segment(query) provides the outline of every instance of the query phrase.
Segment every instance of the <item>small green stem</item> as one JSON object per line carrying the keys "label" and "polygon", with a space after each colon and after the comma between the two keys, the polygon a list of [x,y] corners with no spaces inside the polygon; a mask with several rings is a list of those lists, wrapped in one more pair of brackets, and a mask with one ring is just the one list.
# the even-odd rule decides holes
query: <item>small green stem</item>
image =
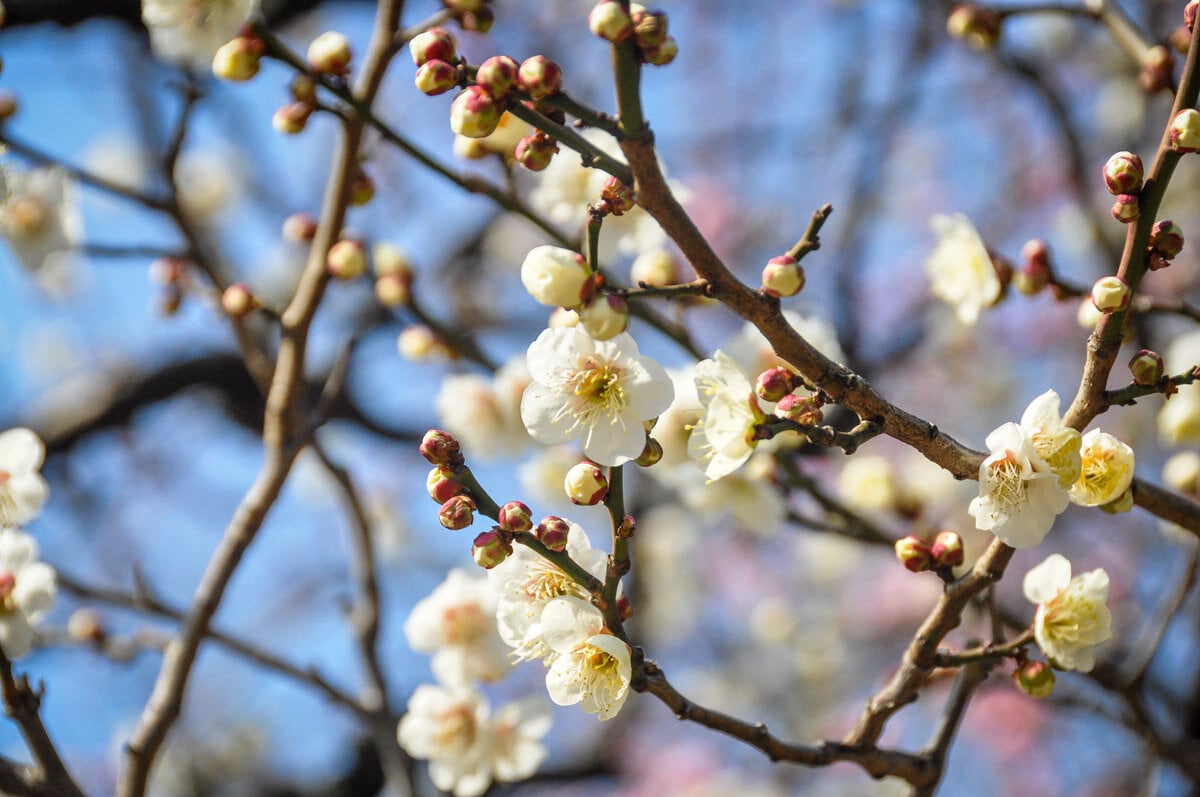
{"label": "small green stem", "polygon": [[623,491],[623,466],[613,466],[608,469],[609,491],[604,502],[610,516],[612,536],[612,552],[610,556],[601,598],[604,604],[601,611],[616,612],[617,594],[621,578],[628,572],[630,566],[628,537],[622,530],[624,526],[625,514]]}
{"label": "small green stem", "polygon": [[598,272],[600,268],[599,259],[599,242],[603,221],[603,215],[589,208],[586,226],[586,250],[585,255],[588,267],[594,272]]}
{"label": "small green stem", "polygon": [[990,645],[968,649],[958,652],[940,651],[934,656],[935,666],[948,667],[959,666],[973,662],[994,661],[1014,656],[1034,640],[1034,633],[1032,627],[1024,631],[1012,640],[999,645]]}
{"label": "small green stem", "polygon": [[604,587],[603,583],[596,578],[564,552],[554,551],[548,548],[531,532],[519,532],[514,537],[514,541],[529,548],[543,558],[552,563],[594,596],[601,594]]}
{"label": "small green stem", "polygon": [[628,300],[662,297],[670,299],[686,296],[701,296],[708,297],[712,295],[712,284],[706,280],[701,279],[693,282],[661,286],[647,286],[641,285],[636,288],[621,288],[613,291]]}
{"label": "small green stem", "polygon": [[1158,383],[1151,385],[1144,385],[1132,384],[1120,389],[1108,391],[1104,394],[1104,399],[1110,407],[1131,404],[1138,398],[1158,393],[1165,393],[1168,385],[1179,386],[1190,384],[1196,381],[1198,375],[1194,369],[1177,375],[1169,377]]}
{"label": "small green stem", "polygon": [[632,38],[612,46],[612,59],[614,70],[620,130],[624,137],[631,138],[641,135],[647,126],[644,118],[640,96],[640,83],[641,65],[638,60],[636,46]]}
{"label": "small green stem", "polygon": [[482,485],[481,485],[469,467],[464,466],[454,471],[454,477],[467,491],[474,500],[480,513],[497,521],[500,507]]}

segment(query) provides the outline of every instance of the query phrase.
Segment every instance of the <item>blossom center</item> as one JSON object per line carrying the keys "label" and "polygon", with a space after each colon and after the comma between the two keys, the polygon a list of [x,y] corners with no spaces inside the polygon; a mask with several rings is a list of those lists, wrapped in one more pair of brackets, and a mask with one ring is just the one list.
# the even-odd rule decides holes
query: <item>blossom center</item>
{"label": "blossom center", "polygon": [[443,713],[439,718],[438,728],[434,736],[437,747],[442,749],[467,748],[474,742],[477,731],[474,710],[469,706],[460,704]]}
{"label": "blossom center", "polygon": [[563,407],[563,413],[574,414],[577,423],[593,426],[599,417],[607,416],[613,424],[619,422],[620,414],[628,402],[628,391],[623,382],[624,370],[610,362],[601,361],[594,357],[587,357],[568,378],[566,386],[568,392],[574,396],[574,401]]}
{"label": "blossom center", "polygon": [[13,593],[16,581],[15,576],[12,572],[7,571],[0,574],[0,608],[6,611],[10,611],[16,608],[13,598]]}
{"label": "blossom center", "polygon": [[555,568],[548,566],[532,567],[523,585],[524,594],[536,605],[562,596],[573,595],[582,597],[581,590],[567,575]]}
{"label": "blossom center", "polygon": [[598,677],[609,679],[617,678],[618,659],[594,645],[585,644],[583,654],[583,658],[586,666],[595,672]]}
{"label": "blossom center", "polygon": [[487,628],[487,619],[478,605],[471,604],[448,607],[442,612],[444,635],[446,644],[452,645],[469,643],[479,639],[483,636]]}
{"label": "blossom center", "polygon": [[993,500],[1004,506],[1011,506],[1020,502],[1024,492],[1024,485],[1022,477],[1022,468],[1016,454],[1010,450],[1006,450],[1003,457],[993,462],[988,466],[993,486]]}
{"label": "blossom center", "polygon": [[9,202],[7,213],[10,220],[10,232],[21,237],[33,238],[45,231],[49,224],[51,216],[51,210],[44,201],[37,197],[27,196],[14,199]]}

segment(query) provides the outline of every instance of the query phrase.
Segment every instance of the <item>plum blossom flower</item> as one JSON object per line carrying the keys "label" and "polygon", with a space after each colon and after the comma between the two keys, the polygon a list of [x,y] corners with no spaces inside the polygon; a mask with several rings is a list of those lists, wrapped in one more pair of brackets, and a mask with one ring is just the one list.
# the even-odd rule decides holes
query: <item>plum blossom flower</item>
{"label": "plum blossom flower", "polygon": [[[1158,414],[1157,425],[1160,440],[1170,445],[1200,444],[1200,381],[1178,387],[1178,391],[1164,403]],[[1179,373],[1197,366],[1200,362],[1200,331],[1181,335],[1163,353],[1167,373]]]}
{"label": "plum blossom flower", "polygon": [[504,677],[510,669],[506,646],[499,636],[495,618],[498,596],[484,576],[472,577],[464,569],[455,568],[431,594],[417,603],[404,626],[405,635],[414,650],[434,653],[431,665],[437,679],[446,685],[463,685],[477,680],[495,681]]}
{"label": "plum blossom flower", "polygon": [[488,458],[517,455],[530,444],[530,438],[521,419],[520,408],[522,393],[531,382],[524,357],[519,357],[503,365],[491,380],[475,374],[453,374],[445,377],[433,404],[443,427],[459,439],[470,455]]}
{"label": "plum blossom flower", "polygon": [[688,443],[688,454],[700,464],[709,480],[714,481],[735,471],[749,459],[758,442],[754,436],[756,426],[766,421],[750,379],[736,362],[723,351],[718,350],[712,359],[706,359],[697,364],[694,377],[697,393],[703,409],[700,418],[695,422]]}
{"label": "plum blossom flower", "polygon": [[931,225],[939,240],[924,264],[931,283],[931,293],[952,306],[959,321],[970,327],[977,322],[981,310],[994,304],[1001,294],[1001,286],[989,254],[978,233],[968,218],[961,213],[953,216],[936,215],[931,218]]}
{"label": "plum blossom flower", "polygon": [[527,702],[508,704],[492,715],[485,699],[473,689],[465,687],[446,687],[424,684],[415,689],[396,731],[400,744],[412,757],[430,760],[430,775],[435,787],[459,797],[477,797],[485,792],[493,780],[512,781],[530,777],[544,759],[546,752],[539,740],[549,731],[550,721],[545,709]]}
{"label": "plum blossom flower", "polygon": [[559,705],[581,704],[585,712],[597,714],[601,722],[616,716],[627,697],[632,673],[629,646],[604,630],[603,619],[599,611],[586,601],[573,597],[562,597],[549,602],[543,611],[542,620],[546,642],[557,654],[546,676],[547,689],[552,700]]}
{"label": "plum blossom flower", "polygon": [[150,33],[152,49],[160,58],[189,68],[196,72],[203,73],[210,69],[216,50],[235,37],[257,6],[257,0],[142,0],[142,19]]}
{"label": "plum blossom flower", "polygon": [[14,526],[26,523],[37,515],[48,494],[48,486],[38,471],[43,463],[45,451],[44,445],[33,431],[23,428],[16,428],[0,433],[0,526]]}
{"label": "plum blossom flower", "polygon": [[1055,391],[1049,390],[1033,400],[1022,415],[1020,425],[1030,433],[1034,447],[1038,454],[1050,467],[1057,477],[1059,486],[1068,490],[1079,477],[1082,465],[1080,456],[1081,438],[1078,431],[1061,423],[1060,398]]}
{"label": "plum blossom flower", "polygon": [[979,471],[979,495],[971,501],[968,511],[975,518],[978,529],[991,531],[1005,543],[1015,548],[1031,547],[1041,542],[1057,516],[1065,509],[1069,501],[1067,492],[1059,486],[1056,474],[1039,454],[1029,430],[1010,421],[988,435],[986,442],[990,455],[981,463]]}
{"label": "plum blossom flower", "polygon": [[1118,500],[1131,486],[1134,473],[1134,453],[1131,447],[1109,434],[1093,428],[1083,436],[1081,452],[1082,465],[1081,474],[1070,490],[1070,501],[1085,506],[1102,506]]}
{"label": "plum blossom flower", "polygon": [[637,344],[627,332],[606,341],[595,341],[577,328],[550,328],[543,331],[528,350],[528,364],[533,383],[525,390],[521,404],[521,417],[530,435],[541,443],[551,445],[577,438],[581,439],[585,455],[598,464],[615,466],[639,457],[645,445],[644,421],[655,417],[669,406],[672,396],[671,380],[659,364],[639,354]]}
{"label": "plum blossom flower", "polygon": [[[512,655],[516,660],[551,659],[555,653],[544,641],[541,617],[544,607],[552,600],[563,596],[588,597],[587,591],[556,565],[524,546],[518,545],[506,560],[487,572],[490,583],[500,596],[495,613],[501,638],[513,649]],[[605,572],[607,556],[602,551],[592,548],[584,529],[568,520],[569,527],[565,552],[578,564],[597,578],[602,578]]]}
{"label": "plum blossom flower", "polygon": [[1070,561],[1058,554],[1053,554],[1027,573],[1023,582],[1023,591],[1028,600],[1037,604],[1033,634],[1039,646],[1056,667],[1090,673],[1096,660],[1092,648],[1112,637],[1111,616],[1106,604],[1109,596],[1109,577],[1102,568],[1072,578]]}
{"label": "plum blossom flower", "polygon": [[26,171],[6,166],[3,177],[5,194],[0,204],[0,230],[10,249],[23,268],[33,273],[55,270],[80,236],[82,224],[78,211],[72,201],[71,185],[64,171],[56,167],[42,167]]}
{"label": "plum blossom flower", "polygon": [[23,655],[30,649],[33,638],[33,630],[52,605],[56,594],[56,573],[50,566],[36,560],[38,552],[37,544],[31,536],[15,528],[2,528],[0,532],[0,648],[10,660]]}

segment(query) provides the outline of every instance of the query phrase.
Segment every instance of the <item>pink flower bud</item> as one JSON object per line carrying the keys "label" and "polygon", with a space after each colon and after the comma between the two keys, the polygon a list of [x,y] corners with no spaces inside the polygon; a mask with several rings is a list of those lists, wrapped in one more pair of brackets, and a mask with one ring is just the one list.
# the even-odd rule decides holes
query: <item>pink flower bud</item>
{"label": "pink flower bud", "polygon": [[1020,664],[1013,674],[1014,683],[1022,692],[1036,699],[1043,699],[1051,695],[1055,685],[1056,677],[1051,666],[1044,662],[1031,660]]}
{"label": "pink flower bud", "polygon": [[812,426],[820,422],[823,417],[820,404],[816,398],[809,396],[802,396],[794,394],[789,394],[781,397],[774,410],[774,416],[794,421],[804,426]]}
{"label": "pink flower bud", "polygon": [[310,243],[315,236],[317,228],[317,219],[309,213],[298,212],[292,214],[285,219],[282,229],[283,236],[288,240],[298,243]]}
{"label": "pink flower bud", "polygon": [[430,96],[434,96],[444,93],[457,86],[459,81],[459,73],[457,68],[449,62],[438,59],[431,59],[418,66],[414,80],[417,89]]}
{"label": "pink flower bud", "polygon": [[962,537],[956,531],[947,530],[939,532],[935,537],[930,552],[935,567],[955,567],[962,564],[964,557],[964,549]]}
{"label": "pink flower bud", "polygon": [[513,551],[512,545],[503,532],[498,529],[494,529],[480,534],[474,539],[472,547],[472,555],[475,563],[486,569],[490,569],[503,562]]}
{"label": "pink flower bud", "polygon": [[313,110],[312,106],[306,103],[292,101],[281,106],[272,115],[272,126],[277,132],[288,135],[293,135],[303,131]]}
{"label": "pink flower bud", "polygon": [[589,28],[593,34],[610,42],[615,43],[623,41],[633,34],[633,20],[617,0],[601,0],[591,11],[588,18]]}
{"label": "pink flower bud", "polygon": [[625,331],[628,325],[629,313],[626,301],[615,294],[596,294],[586,305],[579,309],[579,324],[589,336],[598,341],[608,340]]}
{"label": "pink flower bud", "polygon": [[559,148],[556,139],[538,130],[533,134],[522,138],[517,144],[514,151],[514,159],[528,170],[536,172],[541,171],[548,167]]}
{"label": "pink flower bud", "polygon": [[636,521],[632,515],[625,515],[620,522],[614,532],[615,536],[621,539],[630,539],[636,534]]}
{"label": "pink flower bud", "polygon": [[444,504],[453,497],[464,492],[462,485],[458,482],[451,470],[445,466],[437,466],[430,471],[427,477],[427,489],[432,499],[439,504]]}
{"label": "pink flower bud", "polygon": [[239,36],[221,46],[215,53],[212,68],[214,75],[219,78],[232,81],[247,81],[257,75],[264,50],[263,42],[255,38]]}
{"label": "pink flower bud", "polygon": [[1025,244],[1020,251],[1023,262],[1020,270],[1014,277],[1014,282],[1019,290],[1026,295],[1033,295],[1039,292],[1048,285],[1053,278],[1053,272],[1049,249],[1045,242],[1039,239],[1032,239]]}
{"label": "pink flower bud", "polygon": [[1131,194],[1123,194],[1118,196],[1111,210],[1111,214],[1117,221],[1127,224],[1137,220],[1140,215],[1140,210],[1138,196]]}
{"label": "pink flower bud", "polygon": [[1116,276],[1101,277],[1094,285],[1091,294],[1093,304],[1101,312],[1107,314],[1123,310],[1128,306],[1131,296],[1130,288],[1122,279]]}
{"label": "pink flower bud", "polygon": [[1135,384],[1149,386],[1158,384],[1163,378],[1165,371],[1163,358],[1156,352],[1146,349],[1142,349],[1129,361],[1129,367]]}
{"label": "pink flower bud", "polygon": [[775,297],[787,297],[797,294],[803,287],[805,283],[805,273],[795,258],[788,255],[782,255],[770,259],[762,273],[763,285],[762,289],[767,295]]}
{"label": "pink flower bud", "polygon": [[640,52],[642,61],[648,64],[656,66],[665,66],[671,63],[678,55],[678,44],[675,38],[668,35],[659,44],[643,48]]}
{"label": "pink flower bud", "polygon": [[494,132],[498,126],[503,109],[484,89],[478,86],[469,86],[458,95],[452,103],[450,111],[450,126],[454,133],[471,138],[482,138]]}
{"label": "pink flower bud", "polygon": [[515,60],[505,54],[488,58],[479,65],[476,75],[476,83],[497,101],[505,99],[518,85],[519,66]]}
{"label": "pink flower bud", "polygon": [[477,508],[475,502],[470,496],[463,494],[450,497],[441,507],[438,514],[439,523],[445,528],[451,530],[460,530],[473,524],[474,520],[473,513]]}
{"label": "pink flower bud", "polygon": [[353,239],[343,239],[335,243],[331,248],[327,257],[327,271],[333,278],[341,280],[349,280],[359,276],[367,270],[367,258],[365,248],[361,242]]}
{"label": "pink flower bud", "polygon": [[420,66],[431,60],[440,60],[446,62],[453,62],[457,60],[456,44],[453,35],[448,31],[439,27],[435,27],[421,33],[410,40],[409,46],[410,53],[416,66]]}
{"label": "pink flower bud", "polygon": [[557,516],[547,516],[536,526],[535,535],[549,550],[561,552],[566,549],[570,526],[568,522]]}
{"label": "pink flower bud", "polygon": [[1001,32],[1002,16],[969,2],[959,4],[954,7],[947,19],[947,32],[953,37],[964,41],[973,49],[982,51],[994,48],[998,41]]}
{"label": "pink flower bud", "polygon": [[1144,169],[1142,161],[1136,154],[1126,151],[1120,151],[1111,156],[1103,168],[1103,175],[1106,186],[1109,192],[1114,195],[1129,194],[1137,194],[1141,189],[1144,176]]}
{"label": "pink flower bud", "polygon": [[1149,242],[1151,249],[1156,251],[1168,260],[1178,255],[1183,248],[1184,240],[1183,232],[1179,225],[1170,220],[1158,220],[1151,229]]}
{"label": "pink flower bud", "polygon": [[633,462],[640,467],[649,467],[658,463],[664,455],[663,445],[653,438],[648,436],[646,444],[642,452]]}
{"label": "pink flower bud", "polygon": [[606,498],[609,490],[609,484],[602,468],[589,461],[584,461],[575,465],[568,470],[564,480],[564,488],[567,496],[575,505],[590,506],[598,504]]}
{"label": "pink flower bud", "polygon": [[933,562],[933,558],[929,544],[914,535],[909,535],[895,542],[895,552],[898,560],[911,572],[921,572],[930,569]]}
{"label": "pink flower bud", "polygon": [[533,527],[530,507],[519,501],[511,501],[501,507],[498,514],[498,523],[501,529],[507,532],[514,533],[529,531]]}
{"label": "pink flower bud", "polygon": [[793,391],[797,386],[796,376],[788,369],[777,366],[763,372],[756,378],[755,390],[759,397],[766,401],[777,402]]}
{"label": "pink flower bud", "polygon": [[223,310],[231,317],[237,319],[245,318],[258,307],[258,303],[246,284],[239,283],[228,286],[222,295],[221,302]]}
{"label": "pink flower bud", "polygon": [[1189,0],[1184,12],[1184,22],[1185,26],[1189,32],[1193,31],[1197,15],[1197,11],[1200,6],[1200,0]]}
{"label": "pink flower bud", "polygon": [[562,72],[560,67],[553,61],[543,55],[534,55],[522,62],[518,71],[518,83],[520,88],[529,94],[534,101],[539,101],[558,93],[561,89],[562,79]]}
{"label": "pink flower bud", "polygon": [[617,598],[617,608],[619,617],[623,622],[629,620],[632,616],[633,612],[631,604],[627,596],[622,595]]}
{"label": "pink flower bud", "polygon": [[1200,151],[1200,112],[1192,108],[1187,108],[1178,112],[1172,120],[1169,132],[1169,139],[1173,148],[1177,151],[1185,153]]}
{"label": "pink flower bud", "polygon": [[430,429],[425,434],[419,448],[421,455],[431,464],[439,466],[448,465],[461,465],[463,460],[459,443],[455,437],[446,431],[435,429]]}
{"label": "pink flower bud", "polygon": [[336,76],[344,76],[348,71],[352,56],[350,45],[348,40],[343,34],[332,31],[326,31],[313,40],[309,46],[307,54],[308,64],[314,72]]}

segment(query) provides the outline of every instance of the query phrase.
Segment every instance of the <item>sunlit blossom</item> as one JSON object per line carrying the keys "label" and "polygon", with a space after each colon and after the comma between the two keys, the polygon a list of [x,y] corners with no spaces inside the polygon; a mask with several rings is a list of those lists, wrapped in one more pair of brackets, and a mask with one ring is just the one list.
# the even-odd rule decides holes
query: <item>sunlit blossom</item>
{"label": "sunlit blossom", "polygon": [[52,567],[37,560],[38,550],[37,544],[31,536],[17,529],[4,528],[0,530],[0,647],[8,658],[16,658],[28,652],[33,642],[33,630],[53,604],[56,594],[56,574]]}
{"label": "sunlit blossom", "polygon": [[0,526],[14,526],[27,523],[37,515],[48,494],[48,486],[39,472],[44,460],[45,450],[43,443],[33,431],[23,428],[16,428],[0,433]]}
{"label": "sunlit blossom", "polygon": [[1079,477],[1081,470],[1081,437],[1078,431],[1061,423],[1060,398],[1055,391],[1049,390],[1033,400],[1022,415],[1020,425],[1029,432],[1035,449],[1040,457],[1047,463],[1056,476],[1060,487],[1068,490]]}
{"label": "sunlit blossom", "polygon": [[1083,436],[1081,452],[1082,466],[1078,481],[1070,488],[1070,501],[1085,506],[1101,506],[1116,501],[1129,489],[1133,479],[1135,459],[1132,448],[1111,435],[1093,428]]}
{"label": "sunlit blossom", "polygon": [[992,432],[985,440],[990,454],[981,464],[979,471],[979,495],[971,501],[968,511],[975,519],[978,529],[990,531],[1007,544],[1016,548],[1030,547],[1041,542],[1051,527],[1057,515],[1065,509],[1069,501],[1067,492],[1059,486],[1056,474],[1038,453],[1030,432],[1016,423],[1007,423]]}
{"label": "sunlit blossom", "polygon": [[1058,554],[1053,554],[1027,573],[1023,582],[1024,593],[1028,600],[1038,605],[1035,617],[1034,632],[1037,643],[1053,664],[1063,669],[1091,672],[1095,662],[1093,647],[1112,637],[1110,612],[1107,607],[1109,592],[1109,577],[1103,569],[1097,569],[1072,578],[1070,561]]}
{"label": "sunlit blossom", "polygon": [[604,631],[603,619],[598,610],[589,603],[579,598],[563,597],[549,602],[543,611],[542,620],[546,642],[557,654],[547,674],[546,681],[550,697],[558,705],[580,704],[586,712],[597,714],[601,721],[611,719],[619,712],[628,694],[632,671],[629,647],[622,641]]}
{"label": "sunlit blossom", "polygon": [[495,618],[498,596],[484,575],[476,577],[456,567],[431,594],[417,603],[404,626],[406,638],[414,650],[433,653],[432,668],[439,681],[448,685],[467,684],[477,680],[494,681],[504,677],[511,669],[508,657],[508,648],[500,638]]}
{"label": "sunlit blossom", "polygon": [[960,323],[970,326],[977,322],[981,310],[992,305],[1000,296],[1001,286],[989,254],[978,233],[968,218],[962,214],[950,215],[934,215],[930,223],[938,238],[937,244],[925,262],[925,268],[931,282],[931,293],[951,305]]}
{"label": "sunlit blossom", "polygon": [[756,426],[766,421],[749,378],[733,359],[722,351],[717,351],[713,359],[706,359],[697,364],[694,377],[697,393],[703,409],[700,418],[695,422],[688,443],[688,454],[699,463],[709,480],[715,480],[732,473],[748,460],[758,442],[754,435]]}

